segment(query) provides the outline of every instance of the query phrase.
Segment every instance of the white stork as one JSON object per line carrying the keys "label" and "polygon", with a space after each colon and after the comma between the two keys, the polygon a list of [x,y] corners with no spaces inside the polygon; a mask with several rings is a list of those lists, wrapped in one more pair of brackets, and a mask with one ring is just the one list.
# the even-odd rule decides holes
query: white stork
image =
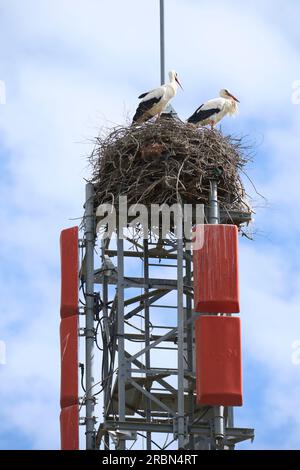
{"label": "white stork", "polygon": [[226,89],[221,89],[218,98],[211,99],[207,101],[203,104],[195,111],[193,115],[188,118],[187,122],[197,125],[203,125],[210,124],[212,129],[220,120],[228,114],[233,116],[238,110],[238,106],[239,100]]}
{"label": "white stork", "polygon": [[142,93],[138,98],[142,100],[139,105],[133,118],[133,123],[137,123],[139,124],[148,120],[157,115],[158,115],[158,118],[169,102],[176,94],[178,85],[183,89],[178,79],[177,74],[174,70],[169,72],[169,76],[170,82],[148,92]]}

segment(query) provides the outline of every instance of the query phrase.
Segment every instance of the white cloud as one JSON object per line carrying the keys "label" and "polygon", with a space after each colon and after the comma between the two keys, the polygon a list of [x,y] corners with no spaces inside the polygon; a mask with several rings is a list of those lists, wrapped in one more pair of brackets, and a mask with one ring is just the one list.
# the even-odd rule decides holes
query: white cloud
{"label": "white cloud", "polygon": [[[56,447],[58,443],[58,412],[59,360],[58,337],[59,253],[58,240],[60,228],[74,224],[69,218],[81,216],[84,196],[83,176],[87,175],[85,156],[92,149],[87,139],[96,135],[101,125],[124,122],[124,112],[133,112],[138,93],[158,84],[158,2],[147,3],[147,10],[138,1],[124,2],[29,0],[21,2],[15,0],[2,3],[0,40],[7,45],[0,51],[8,103],[0,108],[0,132],[6,176],[1,189],[2,259],[5,264],[1,295],[5,313],[0,317],[1,337],[7,344],[7,365],[0,370],[4,385],[0,390],[1,401],[9,404],[4,411],[5,418],[31,438],[34,448]],[[271,244],[265,239],[243,245],[241,252],[244,344],[245,354],[260,364],[268,377],[268,388],[259,399],[266,407],[264,428],[273,426],[270,416],[276,415],[276,426],[292,420],[296,436],[300,436],[299,423],[292,413],[299,387],[294,366],[290,363],[291,342],[297,339],[300,274],[284,245],[276,245],[276,240],[286,236],[292,247],[297,245],[296,232],[299,223],[296,217],[299,200],[297,189],[299,108],[291,103],[292,82],[300,77],[298,54],[299,31],[297,21],[300,7],[291,2],[253,2],[249,5],[235,1],[200,2],[166,1],[166,39],[167,67],[177,69],[186,91],[177,95],[173,103],[182,116],[188,116],[201,100],[214,96],[223,85],[230,88],[241,98],[241,113],[235,121],[224,121],[224,128],[257,136],[265,135],[251,174],[271,202],[271,210],[257,216],[258,228],[273,230]],[[261,438],[256,446],[270,446],[270,439]],[[283,446],[296,445],[296,438],[288,437]],[[240,415],[246,417],[250,408],[245,407]],[[293,390],[288,399],[283,398],[287,390]],[[41,429],[40,422],[48,422]]]}
{"label": "white cloud", "polygon": [[[243,410],[238,410],[238,421],[244,425],[256,427],[256,434],[259,441],[254,443],[254,448],[297,448],[300,431],[300,420],[296,411],[300,387],[298,368],[292,361],[293,345],[294,341],[298,339],[300,329],[299,308],[300,298],[298,288],[291,281],[294,275],[299,276],[299,271],[295,273],[288,258],[279,249],[276,253],[270,248],[252,246],[244,243],[241,249],[241,264],[242,310],[241,316],[243,335],[243,349],[248,365],[252,362],[256,365],[257,373],[253,372],[246,383],[247,393],[255,386],[255,397],[252,396],[253,404],[246,400]],[[272,442],[272,437],[287,424],[293,428],[293,438],[283,434],[280,443],[276,439]]]}
{"label": "white cloud", "polygon": [[[57,307],[58,303],[59,281],[52,282],[48,273],[44,273],[44,278],[39,271],[37,277],[33,274],[31,280],[27,277],[10,285],[1,284],[1,298],[8,298],[2,313],[5,318],[1,318],[1,335],[6,344],[6,365],[1,367],[0,372],[2,386],[0,395],[5,404],[1,411],[1,420],[7,423],[7,428],[20,430],[33,444],[34,449],[59,448],[59,428],[58,424],[60,371],[58,321],[59,316]],[[30,294],[18,286],[19,282],[24,283]],[[36,263],[32,263],[31,268],[34,269]],[[11,297],[7,296],[8,291]]]}

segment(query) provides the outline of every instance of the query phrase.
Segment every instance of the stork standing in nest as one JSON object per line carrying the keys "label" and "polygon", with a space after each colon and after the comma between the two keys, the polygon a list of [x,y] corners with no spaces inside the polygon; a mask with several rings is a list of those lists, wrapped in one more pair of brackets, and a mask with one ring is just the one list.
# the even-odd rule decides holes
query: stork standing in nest
{"label": "stork standing in nest", "polygon": [[168,104],[172,98],[176,95],[178,85],[183,89],[178,79],[177,73],[173,70],[169,72],[169,76],[170,82],[148,92],[142,93],[138,98],[142,100],[139,105],[133,118],[133,123],[139,124],[144,122],[150,119],[155,116],[159,118],[162,112]]}
{"label": "stork standing in nest", "polygon": [[221,89],[218,98],[211,99],[207,101],[203,104],[195,111],[193,115],[188,118],[187,122],[196,125],[205,125],[209,124],[212,129],[221,119],[227,115],[233,115],[237,113],[239,100],[226,89]]}

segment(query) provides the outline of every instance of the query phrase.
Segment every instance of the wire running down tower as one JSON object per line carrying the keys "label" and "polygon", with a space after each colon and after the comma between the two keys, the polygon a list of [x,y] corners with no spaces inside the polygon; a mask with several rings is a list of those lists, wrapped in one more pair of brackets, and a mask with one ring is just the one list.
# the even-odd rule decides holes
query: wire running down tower
{"label": "wire running down tower", "polygon": [[[95,268],[96,228],[98,222],[94,202],[94,186],[89,182],[86,193],[84,235],[80,243],[83,250],[83,257],[79,272],[85,303],[84,309],[85,327],[80,332],[85,341],[85,395],[80,401],[81,410],[85,415],[81,421],[85,425],[86,449],[128,449],[134,445],[141,448],[143,439],[147,449],[155,448],[154,443],[161,448],[198,449],[234,448],[235,444],[254,437],[253,429],[234,428],[231,407],[200,403],[196,393],[196,366],[198,350],[195,346],[195,323],[206,317],[193,311],[193,257],[184,240],[160,240],[154,243],[149,239],[141,243],[130,241],[135,250],[129,250],[124,246],[129,240],[117,239],[117,247],[111,247],[109,239],[103,241],[101,248],[101,267]],[[62,443],[63,448],[78,447],[78,440],[70,437],[78,434],[78,424],[73,416],[73,428],[61,421]],[[62,299],[66,288],[73,292],[72,302],[76,301],[74,282],[74,270],[77,265],[73,263],[63,272]],[[216,182],[211,182],[211,207],[206,209],[210,223],[219,218]],[[62,382],[70,380],[70,369],[73,377],[76,357],[74,353],[68,364],[62,362]],[[101,348],[101,375],[95,375],[95,347],[97,343]],[[142,269],[140,278],[126,273],[126,268],[133,263],[140,263]],[[100,397],[104,415],[95,417],[95,405]],[[66,354],[71,344],[64,344],[64,339],[71,331],[63,331],[62,336],[62,353]],[[210,319],[231,319],[232,317],[211,315]],[[71,247],[62,245],[62,259]],[[72,396],[73,412],[79,409]],[[155,278],[149,273],[155,269]],[[62,401],[65,392],[62,388]],[[170,438],[162,439],[163,434]],[[75,256],[73,239],[73,256]]]}

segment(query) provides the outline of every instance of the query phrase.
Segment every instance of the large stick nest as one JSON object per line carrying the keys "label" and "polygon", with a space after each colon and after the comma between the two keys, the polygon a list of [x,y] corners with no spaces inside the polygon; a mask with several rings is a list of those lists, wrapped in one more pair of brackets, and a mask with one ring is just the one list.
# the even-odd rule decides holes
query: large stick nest
{"label": "large stick nest", "polygon": [[161,204],[165,203],[170,204],[178,202],[196,204],[202,203],[208,206],[209,200],[210,180],[218,179],[218,196],[221,208],[228,211],[233,209],[247,212],[252,211],[247,201],[240,175],[249,158],[249,148],[244,144],[243,139],[224,135],[218,131],[202,127],[197,129],[193,126],[173,119],[162,118],[155,122],[150,122],[140,126],[116,127],[108,135],[97,137],[95,147],[90,159],[92,167],[92,175],[91,180],[95,188],[97,205],[106,202],[117,204],[119,196],[127,196],[128,205],[138,203],[149,205],[154,203]]}

